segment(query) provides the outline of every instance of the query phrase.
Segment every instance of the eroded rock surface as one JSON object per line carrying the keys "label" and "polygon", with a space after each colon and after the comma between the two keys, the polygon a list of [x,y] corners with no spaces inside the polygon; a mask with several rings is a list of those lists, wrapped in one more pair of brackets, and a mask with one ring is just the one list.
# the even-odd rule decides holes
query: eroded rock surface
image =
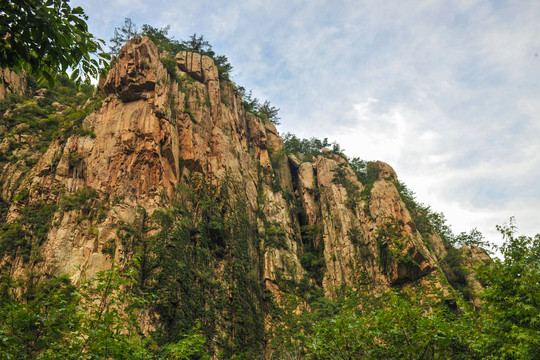
{"label": "eroded rock surface", "polygon": [[27,78],[24,74],[20,74],[15,72],[8,69],[0,69],[0,99],[4,98],[9,94],[16,94],[21,95],[27,92]]}

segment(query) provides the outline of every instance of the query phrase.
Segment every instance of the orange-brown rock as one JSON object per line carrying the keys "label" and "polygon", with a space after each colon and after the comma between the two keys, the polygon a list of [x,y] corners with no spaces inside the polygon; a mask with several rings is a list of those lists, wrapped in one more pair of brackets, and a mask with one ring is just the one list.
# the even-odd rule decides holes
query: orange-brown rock
{"label": "orange-brown rock", "polygon": [[27,78],[25,74],[21,74],[8,69],[0,69],[0,99],[4,98],[9,94],[16,94],[21,95],[27,92]]}
{"label": "orange-brown rock", "polygon": [[461,249],[462,258],[461,259],[463,265],[466,270],[465,280],[472,291],[472,301],[477,308],[482,307],[482,302],[479,296],[484,288],[476,276],[475,267],[487,264],[492,261],[492,260],[485,250],[474,245],[469,246],[463,245]]}
{"label": "orange-brown rock", "polygon": [[377,161],[373,163],[377,169],[377,173],[378,179],[383,179],[391,181],[396,181],[398,180],[397,175],[392,167],[386,163],[385,163],[381,161]]}

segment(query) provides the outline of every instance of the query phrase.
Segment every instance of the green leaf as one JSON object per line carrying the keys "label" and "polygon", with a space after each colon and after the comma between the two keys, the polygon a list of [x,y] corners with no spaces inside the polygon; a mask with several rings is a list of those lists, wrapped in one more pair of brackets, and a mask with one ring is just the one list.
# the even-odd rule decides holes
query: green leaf
{"label": "green leaf", "polygon": [[42,73],[43,77],[46,79],[49,84],[49,85],[51,88],[54,87],[55,82],[53,76],[47,71],[43,70]]}
{"label": "green leaf", "polygon": [[79,75],[79,70],[77,67],[72,73],[70,77],[71,80],[74,81],[78,79]]}

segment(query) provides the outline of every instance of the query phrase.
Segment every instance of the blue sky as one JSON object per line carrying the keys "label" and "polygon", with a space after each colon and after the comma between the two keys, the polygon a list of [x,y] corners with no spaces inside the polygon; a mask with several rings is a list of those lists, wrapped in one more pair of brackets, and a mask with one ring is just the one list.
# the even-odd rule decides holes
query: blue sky
{"label": "blue sky", "polygon": [[218,54],[226,54],[234,67],[233,80],[281,109],[280,133],[291,132],[301,137],[326,137],[341,144],[348,156],[388,162],[420,200],[445,214],[456,233],[476,227],[490,240],[499,241],[494,225],[507,222],[510,216],[515,216],[520,231],[530,235],[540,232],[540,2],[535,0],[505,1],[460,0],[452,1],[393,0],[379,1],[290,1],[254,1],[72,0],[72,5],[81,5],[89,17],[90,32],[107,41],[128,16],[139,26],[146,23],[156,27],[171,25],[170,34],[181,40],[194,33],[203,34]]}

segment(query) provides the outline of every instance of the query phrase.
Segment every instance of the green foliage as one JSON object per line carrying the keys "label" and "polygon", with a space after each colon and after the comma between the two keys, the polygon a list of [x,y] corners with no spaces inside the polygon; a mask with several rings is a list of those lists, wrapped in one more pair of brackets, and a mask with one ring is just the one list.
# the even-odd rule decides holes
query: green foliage
{"label": "green foliage", "polygon": [[4,223],[6,217],[9,210],[9,208],[10,204],[0,195],[0,223]]}
{"label": "green foliage", "polygon": [[264,120],[268,120],[275,125],[280,125],[278,114],[280,109],[275,107],[276,106],[271,106],[270,102],[267,99],[262,105],[258,99],[252,96],[252,89],[248,93],[245,88],[239,85],[238,91],[242,97],[244,108],[246,112],[252,113]]}
{"label": "green foliage", "polygon": [[271,106],[269,101],[267,99],[263,104],[259,106],[258,110],[256,111],[257,113],[261,118],[269,120],[272,124],[276,125],[280,125],[278,114],[278,113],[280,109],[274,106]]}
{"label": "green foliage", "polygon": [[220,80],[225,80],[230,81],[230,75],[233,69],[233,67],[228,60],[228,58],[224,55],[218,55],[213,58],[216,66],[218,70],[218,75]]}
{"label": "green foliage", "polygon": [[377,237],[376,239],[377,243],[378,256],[380,268],[385,274],[389,274],[389,269],[390,263],[392,259],[392,252],[390,246],[391,240],[395,239],[395,227],[390,224],[386,224],[385,226],[378,230]]}
{"label": "green foliage", "polygon": [[70,282],[67,276],[49,279],[39,282],[35,277],[31,277],[25,281],[21,280],[15,281],[5,276],[0,279],[0,354],[3,359],[20,359],[41,358],[40,356],[49,346],[67,346],[67,340],[64,335],[66,331],[72,331],[79,320],[76,311],[79,300],[75,294],[75,288]]}
{"label": "green foliage", "polygon": [[340,163],[337,168],[333,169],[334,175],[332,182],[343,185],[347,193],[347,199],[345,205],[354,212],[355,208],[362,198],[362,193],[357,185],[352,181],[347,178],[346,169],[346,163]]}
{"label": "green foliage", "polygon": [[258,107],[259,105],[260,107],[259,101],[257,98],[253,98],[251,89],[248,93],[244,87],[239,86],[238,91],[242,97],[244,108],[246,112],[255,113]]}
{"label": "green foliage", "polygon": [[292,154],[300,155],[304,161],[312,161],[314,157],[322,154],[322,149],[329,148],[331,153],[341,155],[343,150],[341,148],[336,142],[330,143],[327,138],[321,140],[313,137],[309,139],[301,139],[290,133],[283,134],[284,145],[287,153]]}
{"label": "green foliage", "polygon": [[[170,28],[170,24],[164,27],[159,29],[147,24],[144,24],[141,29],[141,35],[149,37],[158,47],[159,51],[166,51],[174,55],[181,50],[181,43],[168,36],[168,32]],[[132,20],[126,19],[126,22]],[[131,36],[131,38],[135,36]],[[125,42],[127,42],[128,38]]]}
{"label": "green foliage", "polygon": [[[306,358],[306,343],[314,324],[319,321],[329,318],[336,314],[337,304],[333,301],[325,297],[323,293],[319,288],[308,285],[310,291],[301,295],[301,297],[290,294],[283,297],[278,306],[275,302],[272,314],[274,323],[270,331],[270,339],[268,348],[273,352],[270,359],[301,359]],[[306,300],[310,307],[310,311],[305,311]]]}
{"label": "green foliage", "polygon": [[194,115],[190,109],[184,109],[183,112],[184,113],[188,115],[192,122],[197,123],[196,119]]}
{"label": "green foliage", "polygon": [[490,245],[486,240],[485,242],[483,234],[476,228],[473,228],[469,233],[463,232],[456,236],[454,240],[456,244],[463,245],[472,246],[472,245],[484,248],[485,249],[489,249]]}
{"label": "green foliage", "polygon": [[394,219],[390,219],[388,221],[377,229],[377,235],[376,239],[379,258],[380,268],[384,273],[389,274],[391,262],[393,261],[397,262],[398,269],[400,265],[406,265],[411,271],[412,265],[418,268],[419,264],[412,258],[412,255],[408,252],[404,252],[406,245],[410,240],[405,233],[403,229],[403,223],[400,223]]}
{"label": "green foliage", "polygon": [[417,229],[422,235],[427,237],[431,234],[436,234],[440,235],[447,248],[459,245],[475,245],[488,248],[490,244],[483,240],[483,235],[475,228],[468,233],[463,232],[457,236],[453,233],[450,227],[447,223],[444,214],[433,211],[430,206],[420,203],[416,200],[414,192],[409,189],[404,183],[398,181],[394,183],[401,197],[412,217]]}
{"label": "green foliage", "polygon": [[472,296],[470,287],[466,279],[467,271],[463,266],[462,253],[461,249],[458,249],[450,245],[446,247],[447,253],[445,257],[439,262],[447,279],[451,286],[462,294],[466,300],[471,300]]}
{"label": "green foliage", "polygon": [[83,156],[76,152],[70,152],[68,155],[68,164],[71,168],[72,167],[79,165],[82,161],[84,159]]}
{"label": "green foliage", "polygon": [[518,235],[514,219],[511,217],[509,224],[497,227],[505,242],[500,249],[503,259],[495,258],[493,262],[480,268],[478,275],[485,287],[481,297],[484,302],[482,311],[484,323],[483,334],[480,348],[486,354],[485,359],[537,359],[540,346],[540,233],[533,237]]}
{"label": "green foliage", "polygon": [[167,72],[171,78],[172,79],[177,82],[179,83],[183,80],[178,76],[177,70],[177,66],[176,61],[174,58],[160,58],[161,63],[163,64],[167,71]]}
{"label": "green foliage", "polygon": [[[445,301],[445,295],[432,288],[425,293],[420,286],[414,290],[388,291],[375,297],[371,286],[361,285],[357,288],[341,291],[338,304],[330,307],[331,311],[321,313],[313,308],[320,315],[308,316],[308,311],[298,311],[302,306],[302,299],[291,296],[283,303],[273,332],[278,335],[271,342],[271,346],[292,358],[333,359],[537,359],[540,337],[540,233],[533,237],[517,236],[513,219],[509,225],[498,227],[506,241],[501,249],[503,257],[476,269],[485,287],[482,294],[482,306],[480,311],[475,311],[472,306],[458,298],[453,301]],[[384,236],[395,236],[395,229],[387,225]]]}
{"label": "green foliage", "polygon": [[189,40],[183,41],[182,40],[182,44],[190,51],[210,56],[214,56],[213,55],[212,47],[208,41],[206,41],[202,35],[198,37],[196,33],[195,33],[189,37]]}
{"label": "green foliage", "polygon": [[284,228],[279,227],[279,223],[278,226],[274,226],[265,228],[265,238],[264,240],[265,246],[276,248],[286,248],[286,232]]}
{"label": "green foliage", "polygon": [[349,161],[349,165],[351,169],[356,175],[358,179],[362,184],[366,184],[367,182],[367,162],[356,157],[354,158],[353,158]]}
{"label": "green foliage", "polygon": [[116,253],[117,247],[116,242],[114,239],[110,239],[104,244],[101,251],[102,253],[107,255],[112,259],[114,259]]}
{"label": "green foliage", "polygon": [[31,260],[39,260],[39,247],[47,238],[53,215],[57,209],[57,205],[53,204],[49,204],[43,201],[34,202],[30,201],[29,193],[28,189],[22,188],[14,199],[20,204],[19,212],[19,217],[7,223],[4,223],[0,230],[0,256],[11,256],[20,255],[25,263]]}
{"label": "green foliage", "polygon": [[465,245],[469,246],[474,245],[488,249],[491,245],[483,239],[483,235],[475,228],[468,233],[463,232],[456,236],[447,224],[444,214],[433,211],[430,207],[416,201],[414,193],[404,183],[397,181],[395,185],[411,216],[417,229],[424,238],[428,247],[431,234],[438,234],[441,238],[447,252],[445,258],[441,260],[440,264],[443,271],[450,284],[457,290],[467,299],[471,298],[470,288],[467,284],[466,277],[467,273],[463,267],[461,251],[457,246]]}
{"label": "green foliage", "polygon": [[75,108],[68,108],[63,113],[63,122],[61,132],[61,139],[66,140],[70,136],[74,134],[81,136],[89,136],[95,139],[95,134],[92,129],[87,128],[84,123],[84,119],[91,113],[99,109],[101,106],[103,98],[93,98],[83,106]]}
{"label": "green foliage", "polygon": [[405,184],[399,181],[396,181],[395,185],[402,199],[410,213],[416,227],[419,232],[423,235],[432,234],[435,230],[431,221],[430,221],[432,217],[436,216],[430,207],[416,201],[414,192],[407,188]]}
{"label": "green foliage", "polygon": [[[70,136],[76,134],[83,136],[95,137],[93,130],[84,123],[85,117],[101,105],[101,99],[95,97],[89,101],[93,92],[93,86],[78,85],[65,76],[59,74],[55,88],[49,89],[45,87],[39,90],[43,95],[32,98],[23,96],[8,95],[5,99],[0,99],[0,108],[6,114],[0,118],[0,125],[4,125],[7,130],[0,135],[0,139],[9,139],[9,151],[0,154],[0,161],[16,163],[21,160],[25,160],[24,166],[31,167],[37,162],[40,153],[44,153],[53,139],[64,141]],[[19,149],[24,150],[15,152]]]}
{"label": "green foliage", "polygon": [[306,249],[300,257],[300,262],[302,266],[307,272],[309,277],[310,277],[320,286],[322,285],[322,281],[326,270],[326,263],[323,254],[319,251],[315,251],[311,249]]}
{"label": "green foliage", "polygon": [[[229,80],[230,74],[233,68],[225,55],[218,55],[213,51],[212,46],[203,36],[199,36],[195,33],[190,36],[188,40],[176,40],[168,36],[170,25],[164,27],[159,29],[147,24],[142,25],[140,31],[130,18],[125,18],[123,27],[115,27],[114,35],[110,40],[113,44],[110,49],[111,53],[115,56],[118,56],[120,49],[131,39],[138,36],[148,36],[158,47],[159,52],[166,51],[174,55],[181,51],[193,52],[208,56],[212,58],[218,70],[219,78],[223,80]],[[177,73],[173,71],[166,66],[170,74]]]}
{"label": "green foliage", "polygon": [[319,322],[315,326],[306,344],[312,359],[446,359],[454,358],[465,359],[475,358],[471,347],[469,335],[473,333],[475,327],[472,316],[465,305],[461,304],[461,314],[453,315],[442,301],[433,300],[422,302],[416,297],[396,293],[391,291],[378,298],[356,291],[341,306],[337,315]]}
{"label": "green foliage", "polygon": [[95,278],[82,284],[77,290],[70,282],[67,276],[40,280],[34,276],[14,281],[6,277],[0,279],[0,355],[6,359],[130,359],[187,359],[195,355],[201,356],[204,338],[196,326],[176,342],[170,343],[160,348],[151,337],[142,335],[139,313],[147,306],[147,301],[132,292],[126,290],[133,286],[133,272],[114,269],[97,273]]}
{"label": "green foliage", "polygon": [[322,225],[305,225],[301,227],[301,232],[303,243],[303,253],[300,257],[300,262],[303,268],[306,270],[308,277],[315,281],[317,285],[322,286],[322,282],[326,269],[326,263],[324,257],[324,250],[322,238],[322,234],[323,230]]}
{"label": "green foliage", "polygon": [[8,68],[17,71],[25,70],[36,76],[39,83],[46,79],[52,87],[54,83],[54,77],[59,72],[64,73],[70,66],[73,70],[72,79],[79,79],[85,74],[87,80],[89,76],[95,78],[106,68],[108,56],[102,52],[101,45],[103,41],[95,38],[89,31],[86,23],[87,17],[81,7],[70,8],[68,0],[43,1],[39,0],[14,1],[2,2],[2,18],[6,20],[0,22],[0,68]]}
{"label": "green foliage", "polygon": [[172,124],[175,124],[175,121],[178,115],[177,106],[177,104],[174,97],[170,96],[167,101],[167,104],[170,111],[170,120]]}
{"label": "green foliage", "polygon": [[135,37],[140,36],[140,32],[130,18],[125,18],[123,27],[116,27],[114,31],[114,36],[109,40],[113,45],[110,46],[110,53],[115,56],[118,56],[121,48],[131,39]]}
{"label": "green foliage", "polygon": [[369,162],[362,160],[359,158],[352,158],[348,163],[348,164],[352,171],[356,174],[357,178],[363,185],[368,186],[372,186],[374,182],[378,179],[379,167],[373,162]]}
{"label": "green foliage", "polygon": [[356,227],[352,227],[348,232],[348,236],[351,241],[354,245],[362,245],[363,243],[363,237],[362,233],[360,229]]}
{"label": "green foliage", "polygon": [[109,199],[105,198],[98,202],[99,195],[95,189],[87,188],[83,188],[71,193],[64,195],[60,201],[61,208],[65,211],[77,211],[77,221],[79,222],[87,219],[96,220],[103,220],[106,216],[106,208],[108,200]]}
{"label": "green foliage", "polygon": [[368,183],[362,190],[360,193],[360,198],[365,201],[366,201],[366,209],[364,209],[366,213],[369,213],[369,208],[368,206],[371,199],[371,192],[373,188],[374,184],[372,183]]}
{"label": "green foliage", "polygon": [[189,40],[181,41],[180,49],[185,51],[198,53],[211,57],[214,61],[215,64],[218,69],[218,75],[221,80],[230,80],[230,73],[233,68],[225,55],[218,55],[214,52],[210,43],[204,39],[202,35],[198,37],[196,33],[195,33],[189,37]]}
{"label": "green foliage", "polygon": [[76,210],[80,210],[87,213],[91,210],[91,205],[92,201],[98,197],[97,191],[94,189],[88,188],[84,188],[71,193],[64,196],[61,201],[61,205],[63,210],[68,211]]}
{"label": "green foliage", "polygon": [[26,203],[29,199],[30,192],[29,191],[27,188],[23,188],[19,190],[19,191],[16,196],[12,199],[17,202],[22,202]]}
{"label": "green foliage", "polygon": [[[238,200],[234,202],[229,201],[227,185],[218,188],[207,183],[203,177],[194,176],[189,182],[191,187],[181,186],[171,201],[171,206],[166,209],[157,211],[149,219],[142,213],[133,226],[125,226],[120,233],[124,249],[134,253],[136,261],[138,291],[154,294],[149,308],[155,315],[155,339],[160,346],[179,340],[180,334],[187,332],[199,323],[208,341],[207,347],[212,353],[217,345],[224,352],[220,355],[227,359],[233,355],[256,358],[260,355],[264,336],[263,319],[259,308],[261,292],[257,274],[253,273],[254,264],[251,252],[256,251],[251,242],[257,239],[256,226],[248,218],[244,202]],[[158,228],[152,235],[147,235],[147,231]]]}

